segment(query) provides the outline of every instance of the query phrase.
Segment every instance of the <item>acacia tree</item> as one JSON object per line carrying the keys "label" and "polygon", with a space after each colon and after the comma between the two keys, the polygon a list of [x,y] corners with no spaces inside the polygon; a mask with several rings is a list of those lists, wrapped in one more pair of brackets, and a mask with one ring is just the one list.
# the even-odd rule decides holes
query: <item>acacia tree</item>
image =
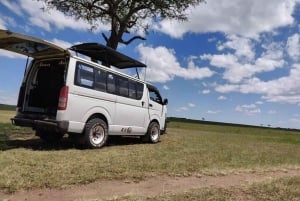
{"label": "acacia tree", "polygon": [[110,24],[110,34],[108,37],[104,32],[102,35],[106,42],[106,46],[117,49],[119,42],[127,45],[136,39],[140,39],[144,40],[146,39],[138,35],[134,35],[130,39],[125,41],[123,37],[125,33],[135,32],[137,30],[143,30],[146,34],[150,24],[144,22],[148,19],[162,20],[165,19],[172,19],[184,21],[187,20],[187,16],[185,12],[188,7],[197,5],[206,0],[38,0],[46,3],[46,8],[50,9],[55,8],[65,14],[65,15],[74,17],[77,19],[82,19],[88,22],[93,29],[100,25],[99,22],[106,24]]}

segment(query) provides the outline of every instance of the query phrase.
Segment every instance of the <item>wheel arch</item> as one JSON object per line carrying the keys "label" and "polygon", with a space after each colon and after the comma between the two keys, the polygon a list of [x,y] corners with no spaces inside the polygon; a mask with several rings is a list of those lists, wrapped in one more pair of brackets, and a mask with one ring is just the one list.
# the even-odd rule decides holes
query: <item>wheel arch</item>
{"label": "wheel arch", "polygon": [[156,122],[160,127],[160,123],[159,120],[155,119],[153,119],[149,122],[148,127],[148,129],[150,125],[152,122]]}
{"label": "wheel arch", "polygon": [[99,107],[97,107],[90,109],[84,116],[82,122],[86,123],[93,118],[99,118],[105,121],[108,126],[112,123],[112,120],[109,112],[103,108]]}
{"label": "wheel arch", "polygon": [[109,125],[108,122],[107,118],[102,114],[100,113],[94,113],[96,114],[92,114],[87,120],[86,123],[90,120],[95,118],[99,118],[103,120],[104,121],[106,121],[104,122],[108,125],[107,126]]}

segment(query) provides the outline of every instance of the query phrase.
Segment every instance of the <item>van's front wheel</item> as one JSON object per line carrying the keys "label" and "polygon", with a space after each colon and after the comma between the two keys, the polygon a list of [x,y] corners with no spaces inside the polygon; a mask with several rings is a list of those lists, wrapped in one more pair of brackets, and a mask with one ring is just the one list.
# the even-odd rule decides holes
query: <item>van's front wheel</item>
{"label": "van's front wheel", "polygon": [[160,138],[160,128],[158,123],[156,122],[151,122],[148,128],[147,132],[145,136],[142,137],[143,141],[152,143],[156,143],[159,142]]}
{"label": "van's front wheel", "polygon": [[89,120],[86,125],[84,132],[84,135],[85,141],[88,147],[93,148],[100,148],[104,146],[106,144],[108,136],[108,127],[106,123],[106,122],[101,119],[97,118],[95,118],[90,120]]}

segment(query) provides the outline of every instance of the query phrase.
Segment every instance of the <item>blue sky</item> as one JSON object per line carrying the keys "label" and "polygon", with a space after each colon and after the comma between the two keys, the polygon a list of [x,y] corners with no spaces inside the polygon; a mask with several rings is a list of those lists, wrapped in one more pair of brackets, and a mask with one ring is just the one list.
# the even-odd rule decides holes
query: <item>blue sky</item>
{"label": "blue sky", "polygon": [[[292,128],[300,128],[300,11],[300,0],[218,0],[207,0],[207,2],[187,10],[189,21],[181,22],[166,20],[158,22],[147,21],[151,28],[146,41],[136,41],[128,46],[120,45],[118,50],[146,63],[148,67],[146,74],[147,80],[158,86],[163,96],[169,98],[168,116],[173,116],[214,121]],[[70,18],[55,10],[44,12],[40,9],[43,5],[39,2],[31,0],[0,0],[0,29],[5,29],[45,39],[65,47],[82,42],[97,42],[104,43],[100,33],[109,31],[108,25],[101,25],[97,30],[89,31],[89,26],[83,21]],[[19,87],[23,76],[26,58],[0,50],[0,103],[16,104]]]}

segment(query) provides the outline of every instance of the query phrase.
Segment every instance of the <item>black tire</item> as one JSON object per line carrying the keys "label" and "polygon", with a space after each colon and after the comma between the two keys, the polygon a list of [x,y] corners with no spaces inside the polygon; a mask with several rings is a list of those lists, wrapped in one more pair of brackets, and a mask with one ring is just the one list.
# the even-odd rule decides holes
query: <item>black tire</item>
{"label": "black tire", "polygon": [[63,138],[63,134],[58,132],[49,131],[43,130],[37,130],[36,133],[36,135],[40,137],[44,142],[49,143],[54,143],[58,142]]}
{"label": "black tire", "polygon": [[143,136],[142,140],[145,142],[154,143],[158,143],[160,139],[160,128],[158,123],[156,122],[151,122],[148,128],[147,132],[145,136]]}
{"label": "black tire", "polygon": [[103,147],[106,143],[108,138],[108,127],[106,123],[106,122],[99,118],[95,118],[90,120],[86,123],[86,125],[84,131],[84,140],[86,145],[90,148],[99,148]]}

